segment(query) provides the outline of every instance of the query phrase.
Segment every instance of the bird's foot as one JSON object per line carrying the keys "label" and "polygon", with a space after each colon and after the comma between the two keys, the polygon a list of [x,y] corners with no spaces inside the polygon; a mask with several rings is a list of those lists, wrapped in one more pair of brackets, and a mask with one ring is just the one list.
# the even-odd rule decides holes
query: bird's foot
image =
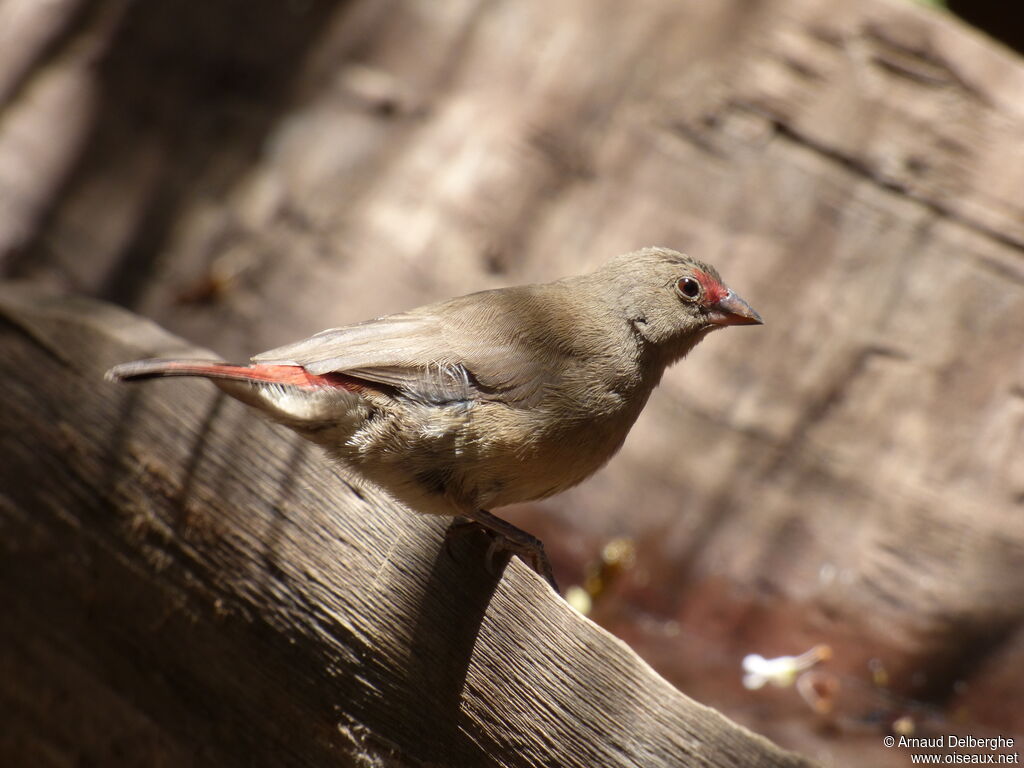
{"label": "bird's foot", "polygon": [[478,510],[465,518],[457,520],[450,525],[446,533],[446,547],[452,538],[474,529],[482,528],[492,539],[487,551],[487,565],[490,572],[496,572],[495,557],[500,552],[518,556],[551,585],[556,593],[560,592],[542,542],[532,535],[484,510]]}

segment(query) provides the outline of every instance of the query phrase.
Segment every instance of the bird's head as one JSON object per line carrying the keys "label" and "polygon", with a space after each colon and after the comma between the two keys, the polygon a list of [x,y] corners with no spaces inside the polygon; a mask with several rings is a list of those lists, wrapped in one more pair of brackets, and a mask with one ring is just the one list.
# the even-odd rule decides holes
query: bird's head
{"label": "bird's head", "polygon": [[658,351],[667,365],[683,356],[710,331],[727,326],[759,324],[763,322],[759,314],[725,284],[714,267],[675,251],[662,248],[648,248],[616,257],[595,274],[608,290],[608,298],[616,305],[614,310],[623,315],[646,345]]}

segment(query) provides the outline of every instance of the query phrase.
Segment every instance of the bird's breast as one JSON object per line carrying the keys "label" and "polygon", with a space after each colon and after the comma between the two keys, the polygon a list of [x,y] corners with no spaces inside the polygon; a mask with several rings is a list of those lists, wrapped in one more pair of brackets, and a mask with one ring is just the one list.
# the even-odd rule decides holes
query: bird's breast
{"label": "bird's breast", "polygon": [[[483,505],[498,506],[545,498],[575,486],[602,467],[621,447],[639,412],[631,409],[593,409],[583,412],[559,407],[516,410],[501,406],[483,405],[475,409],[469,443],[472,447],[467,453],[468,462],[477,466],[467,475],[468,485],[476,487]],[[472,482],[479,478],[486,478],[486,482]]]}

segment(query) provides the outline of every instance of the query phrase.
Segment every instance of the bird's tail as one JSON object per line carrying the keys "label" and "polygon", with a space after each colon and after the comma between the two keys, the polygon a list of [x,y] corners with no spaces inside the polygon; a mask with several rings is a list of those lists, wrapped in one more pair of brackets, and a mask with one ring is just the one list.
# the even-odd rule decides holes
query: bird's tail
{"label": "bird's tail", "polygon": [[309,373],[299,365],[268,365],[262,364],[240,365],[208,360],[187,360],[147,359],[117,365],[107,371],[105,378],[109,381],[120,382],[172,376],[200,377],[209,379],[248,382],[258,384],[274,384],[307,388],[322,386],[339,386],[341,377],[329,374],[323,376]]}
{"label": "bird's tail", "polygon": [[[265,364],[240,365],[208,360],[146,359],[117,365],[106,373],[107,381],[120,382],[172,376],[200,377],[211,380],[226,394],[262,412],[274,420],[292,428],[316,442],[325,435],[333,436],[347,425],[354,431],[365,417],[357,407],[361,394],[367,388],[361,382],[339,373],[311,374],[299,365]],[[321,434],[324,425],[329,425],[333,428]]]}

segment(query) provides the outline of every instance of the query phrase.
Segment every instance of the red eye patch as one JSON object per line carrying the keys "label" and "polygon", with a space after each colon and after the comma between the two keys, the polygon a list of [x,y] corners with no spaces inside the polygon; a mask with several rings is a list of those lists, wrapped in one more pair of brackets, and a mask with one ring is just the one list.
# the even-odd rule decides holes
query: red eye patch
{"label": "red eye patch", "polygon": [[705,298],[705,304],[710,305],[716,304],[729,294],[729,290],[717,280],[701,270],[694,270],[693,274],[694,278],[698,280],[702,286]]}

